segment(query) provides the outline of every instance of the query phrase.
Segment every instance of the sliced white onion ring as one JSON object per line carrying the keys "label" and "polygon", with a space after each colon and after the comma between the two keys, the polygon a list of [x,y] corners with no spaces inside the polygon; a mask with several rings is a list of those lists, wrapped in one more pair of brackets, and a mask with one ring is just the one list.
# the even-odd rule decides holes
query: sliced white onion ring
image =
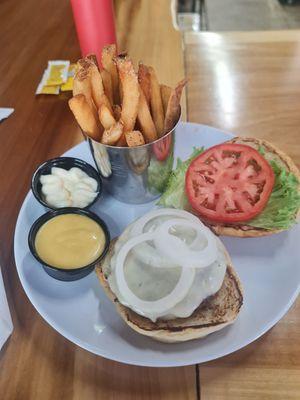
{"label": "sliced white onion ring", "polygon": [[[162,209],[157,209],[138,219],[134,224],[131,230],[131,236],[135,236],[143,234],[145,226],[148,223],[153,219],[158,217],[169,216],[173,216],[193,221],[199,223],[201,223],[197,217],[183,210],[160,208]],[[145,243],[143,246],[143,250],[139,248],[133,250],[136,256],[153,267],[159,267],[159,266],[168,268],[178,266],[178,263],[168,262],[168,260],[157,255],[156,258],[154,255],[155,251],[149,244]],[[147,262],[145,260],[146,254],[152,254],[151,260]]]}
{"label": "sliced white onion ring", "polygon": [[[156,229],[154,239],[153,239],[156,249],[164,256],[176,263],[184,267],[195,268],[203,268],[208,266],[217,260],[217,246],[215,238],[208,228],[198,221],[195,223],[192,221],[183,220],[178,218],[179,219],[172,219],[164,222]],[[180,226],[189,227],[196,231],[198,240],[204,236],[207,242],[206,246],[200,250],[195,250],[195,239],[192,244],[192,248],[183,241],[169,232],[170,228],[175,226]]]}
{"label": "sliced white onion ring", "polygon": [[118,288],[122,296],[129,306],[141,312],[152,314],[150,313],[163,314],[169,310],[182,300],[186,296],[192,285],[195,274],[195,270],[191,268],[182,268],[180,277],[174,289],[166,296],[158,300],[152,301],[144,301],[135,295],[128,286],[125,278],[124,269],[126,258],[130,250],[135,246],[145,241],[153,240],[154,236],[153,233],[146,233],[128,240],[120,250],[116,258],[116,262],[115,275]]}
{"label": "sliced white onion ring", "polygon": [[139,235],[145,233],[144,230],[145,225],[153,219],[160,216],[173,216],[178,218],[182,218],[188,220],[196,222],[194,223],[202,224],[197,217],[187,211],[175,209],[169,209],[161,208],[148,213],[142,217],[137,220],[134,224],[131,231],[133,237],[134,236]]}

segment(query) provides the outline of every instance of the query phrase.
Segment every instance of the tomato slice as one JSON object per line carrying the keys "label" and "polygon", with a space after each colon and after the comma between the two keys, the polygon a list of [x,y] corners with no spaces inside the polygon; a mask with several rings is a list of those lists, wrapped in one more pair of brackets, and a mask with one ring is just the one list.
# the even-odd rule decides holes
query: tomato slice
{"label": "tomato slice", "polygon": [[159,161],[163,161],[168,157],[171,143],[171,135],[168,135],[158,142],[153,144],[153,151],[157,160]]}
{"label": "tomato slice", "polygon": [[262,155],[252,147],[246,145],[230,143],[224,143],[210,148],[198,156],[190,165],[187,171],[185,185],[187,197],[194,210],[201,216],[213,222],[233,223],[247,221],[251,219],[260,213],[266,205],[272,191],[275,178],[274,173],[270,165]]}

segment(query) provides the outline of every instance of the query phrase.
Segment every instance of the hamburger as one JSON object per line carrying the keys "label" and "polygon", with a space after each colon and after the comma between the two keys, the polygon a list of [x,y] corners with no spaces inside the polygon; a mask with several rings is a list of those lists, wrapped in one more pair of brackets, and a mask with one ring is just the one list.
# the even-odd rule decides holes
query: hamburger
{"label": "hamburger", "polygon": [[240,281],[233,267],[229,256],[221,241],[197,218],[186,211],[170,209],[157,209],[140,218],[128,227],[118,238],[111,242],[110,248],[105,258],[95,269],[100,283],[122,318],[130,327],[139,333],[159,341],[171,343],[200,338],[217,331],[231,324],[236,320],[243,303],[243,293]]}

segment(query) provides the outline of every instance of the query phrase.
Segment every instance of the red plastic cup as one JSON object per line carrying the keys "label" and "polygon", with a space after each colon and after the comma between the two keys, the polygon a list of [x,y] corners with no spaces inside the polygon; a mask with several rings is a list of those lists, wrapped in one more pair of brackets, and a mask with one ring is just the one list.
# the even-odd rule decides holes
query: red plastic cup
{"label": "red plastic cup", "polygon": [[102,47],[108,44],[116,43],[116,39],[113,7],[112,0],[71,0],[72,9],[78,38],[82,56],[92,53],[96,53],[99,63],[101,62],[100,57]]}

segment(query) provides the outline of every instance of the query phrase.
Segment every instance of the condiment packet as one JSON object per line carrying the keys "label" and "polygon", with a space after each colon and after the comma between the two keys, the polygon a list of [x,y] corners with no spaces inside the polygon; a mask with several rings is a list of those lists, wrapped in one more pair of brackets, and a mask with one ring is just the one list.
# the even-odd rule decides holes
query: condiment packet
{"label": "condiment packet", "polygon": [[68,72],[68,77],[74,77],[77,70],[77,64],[75,63],[71,63],[73,64],[70,64]]}
{"label": "condiment packet", "polygon": [[3,345],[10,335],[12,333],[13,327],[12,321],[9,308],[8,305],[5,291],[2,277],[1,272],[1,267],[0,269],[0,349],[1,349]]}
{"label": "condiment packet", "polygon": [[66,82],[68,78],[68,73],[70,62],[62,60],[55,61],[49,61],[47,69],[45,70],[41,81],[37,89],[36,94],[55,94],[55,95],[59,94],[60,86]]}
{"label": "condiment packet", "polygon": [[68,77],[67,81],[63,84],[60,87],[61,91],[72,91],[73,87],[73,82],[74,78],[72,77]]}
{"label": "condiment packet", "polygon": [[70,62],[61,60],[59,61],[49,61],[48,63],[48,67],[46,70],[45,85],[48,86],[60,85],[66,82],[68,77],[68,73]]}
{"label": "condiment packet", "polygon": [[75,65],[77,64],[70,64],[68,72],[68,76],[67,80],[63,85],[62,83],[61,88],[60,86],[61,91],[71,91],[73,88],[73,82],[76,71],[77,66]]}
{"label": "condiment packet", "polygon": [[14,111],[14,109],[12,108],[0,108],[0,121],[4,119],[9,117]]}
{"label": "condiment packet", "polygon": [[60,87],[59,85],[53,86],[44,86],[42,82],[41,82],[38,87],[36,93],[37,94],[52,94],[56,95],[59,94]]}

